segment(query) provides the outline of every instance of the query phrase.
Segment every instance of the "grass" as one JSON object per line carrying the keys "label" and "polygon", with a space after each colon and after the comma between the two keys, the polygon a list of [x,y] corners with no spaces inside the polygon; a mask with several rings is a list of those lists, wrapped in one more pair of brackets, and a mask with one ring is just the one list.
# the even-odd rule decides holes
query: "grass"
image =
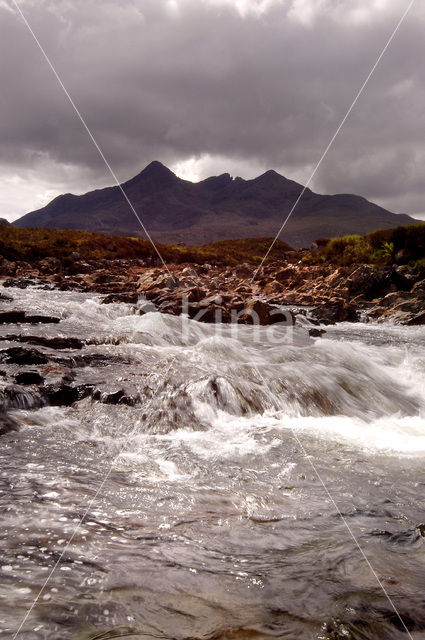
{"label": "grass", "polygon": [[407,264],[414,266],[423,264],[425,260],[425,223],[400,226],[393,229],[378,230],[364,235],[350,235],[329,239],[321,239],[317,241],[319,247],[317,251],[309,253],[304,258],[304,262],[308,264],[333,263],[339,265],[349,265],[359,263],[365,263],[381,265],[392,264]]}
{"label": "grass", "polygon": [[[109,236],[85,231],[29,228],[20,228],[9,226],[0,226],[0,255],[11,261],[18,260],[32,262],[49,257],[54,257],[66,262],[72,259],[72,254],[77,251],[81,260],[124,259],[140,258],[150,265],[160,264],[158,257],[150,242],[142,239],[118,236]],[[270,245],[272,238],[258,238],[256,239],[225,240],[196,247],[163,244],[157,243],[158,249],[167,263],[187,263],[202,264],[207,263],[229,265],[234,265],[246,262],[255,264],[260,261]],[[286,253],[292,248],[284,242],[277,241],[268,258],[273,259],[283,259]]]}

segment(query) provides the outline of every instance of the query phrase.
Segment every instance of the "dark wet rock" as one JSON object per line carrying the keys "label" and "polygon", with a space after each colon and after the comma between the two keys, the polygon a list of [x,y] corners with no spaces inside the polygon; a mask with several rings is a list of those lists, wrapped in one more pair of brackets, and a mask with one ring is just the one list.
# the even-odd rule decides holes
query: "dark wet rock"
{"label": "dark wet rock", "polygon": [[42,323],[47,324],[56,324],[60,322],[60,318],[53,317],[49,316],[39,315],[26,315],[25,311],[19,310],[13,310],[0,313],[0,324],[22,324],[26,323],[31,324],[38,324]]}
{"label": "dark wet rock", "polygon": [[72,337],[60,337],[48,338],[41,336],[19,336],[19,341],[21,342],[34,344],[47,347],[53,349],[61,350],[64,349],[70,349],[81,350],[84,344],[80,339]]}
{"label": "dark wet rock", "polygon": [[0,301],[7,302],[12,302],[13,300],[14,299],[10,296],[2,293],[0,293]]}
{"label": "dark wet rock", "polygon": [[38,385],[43,384],[44,378],[36,371],[24,371],[19,373],[15,376],[15,380],[18,385]]}
{"label": "dark wet rock", "polygon": [[117,390],[110,392],[106,391],[102,391],[98,389],[95,390],[92,396],[94,400],[97,400],[104,404],[120,405],[135,406],[140,400],[139,396],[136,397],[132,396],[127,392],[121,388]]}
{"label": "dark wet rock", "polygon": [[393,281],[393,273],[391,268],[377,269],[370,265],[360,265],[349,277],[346,282],[351,297],[361,294],[368,300],[384,296],[397,288]]}
{"label": "dark wet rock", "polygon": [[26,388],[17,384],[15,385],[9,385],[4,388],[2,393],[4,406],[7,409],[37,409],[44,406],[45,402],[38,392]]}
{"label": "dark wet rock", "polygon": [[238,322],[242,324],[251,324],[270,325],[279,323],[287,326],[291,326],[295,324],[295,314],[289,310],[283,310],[261,300],[254,300],[250,299],[245,303],[236,304],[235,306],[238,316]]}
{"label": "dark wet rock", "polygon": [[102,304],[121,303],[133,304],[137,304],[139,297],[138,293],[124,292],[119,293],[115,293],[107,295],[102,301]]}
{"label": "dark wet rock", "polygon": [[407,325],[410,326],[425,325],[425,310],[415,315],[406,322]]}
{"label": "dark wet rock", "polygon": [[5,362],[13,364],[24,365],[45,364],[48,362],[48,358],[40,351],[34,348],[29,349],[21,347],[11,347],[0,352],[0,356]]}
{"label": "dark wet rock", "polygon": [[359,316],[357,309],[353,306],[342,300],[340,301],[328,302],[314,308],[311,312],[312,317],[317,320],[322,324],[335,324],[336,322],[351,321],[358,322]]}
{"label": "dark wet rock", "polygon": [[21,323],[25,321],[25,312],[20,310],[11,310],[13,311],[1,312],[0,315],[0,324],[14,324]]}
{"label": "dark wet rock", "polygon": [[309,331],[309,336],[312,337],[320,337],[326,333],[326,330],[317,328],[310,328]]}
{"label": "dark wet rock", "polygon": [[60,272],[62,267],[61,262],[58,258],[52,257],[46,257],[38,262],[38,268],[41,273],[50,275]]}
{"label": "dark wet rock", "polygon": [[200,322],[211,323],[220,323],[222,322],[226,323],[230,322],[231,316],[229,311],[219,304],[212,304],[208,306],[198,302],[193,303],[189,303],[187,307],[187,311],[189,318]]}
{"label": "dark wet rock", "polygon": [[0,336],[0,341],[7,341],[12,342],[12,341],[24,343],[28,343],[59,350],[68,349],[73,349],[80,350],[85,345],[80,339],[71,337],[60,337],[48,338],[41,336],[8,334],[4,336]]}
{"label": "dark wet rock", "polygon": [[6,287],[14,287],[18,288],[23,289],[27,288],[28,286],[32,286],[36,284],[36,281],[34,280],[24,278],[20,278],[18,279],[8,279],[3,282],[3,286]]}
{"label": "dark wet rock", "polygon": [[413,285],[411,292],[412,295],[417,298],[425,298],[425,280],[420,280]]}
{"label": "dark wet rock", "polygon": [[415,528],[399,531],[394,533],[384,530],[375,530],[371,532],[371,535],[383,538],[388,543],[391,545],[400,546],[408,546],[417,544],[423,542],[423,538],[425,537],[425,524],[420,523]]}
{"label": "dark wet rock", "polygon": [[55,406],[69,406],[75,402],[80,399],[80,395],[78,387],[74,387],[66,384],[62,384],[59,388],[49,386],[44,389],[45,395],[50,405]]}
{"label": "dark wet rock", "polygon": [[56,324],[60,323],[61,319],[57,317],[48,316],[40,315],[28,315],[30,316],[26,316],[24,321],[25,323],[36,324]]}
{"label": "dark wet rock", "polygon": [[2,409],[0,409],[0,436],[10,432],[19,430],[19,423],[5,411]]}
{"label": "dark wet rock", "polygon": [[196,286],[189,289],[183,290],[182,295],[190,302],[199,302],[205,298],[207,294],[207,292],[203,289],[197,286]]}

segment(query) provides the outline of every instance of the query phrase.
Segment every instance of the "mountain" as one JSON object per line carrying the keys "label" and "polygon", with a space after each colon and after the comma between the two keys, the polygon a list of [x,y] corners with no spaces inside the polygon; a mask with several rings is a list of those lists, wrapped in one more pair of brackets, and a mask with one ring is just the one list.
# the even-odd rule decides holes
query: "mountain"
{"label": "mountain", "polygon": [[[271,237],[275,235],[302,190],[301,185],[271,170],[252,180],[233,178],[227,173],[195,183],[178,178],[172,171],[159,162],[154,161],[135,177],[124,183],[122,187],[154,239],[163,242],[180,242],[195,245],[228,238]],[[349,194],[319,195],[307,189],[281,236],[282,240],[296,247],[308,245],[317,238],[369,232],[379,228],[390,228],[401,224],[416,223],[415,219],[403,214],[394,214],[358,196]],[[144,236],[143,231],[118,186],[91,191],[83,195],[64,194],[54,199],[45,207],[27,214],[12,223],[19,227],[64,228],[86,230],[119,235]]]}

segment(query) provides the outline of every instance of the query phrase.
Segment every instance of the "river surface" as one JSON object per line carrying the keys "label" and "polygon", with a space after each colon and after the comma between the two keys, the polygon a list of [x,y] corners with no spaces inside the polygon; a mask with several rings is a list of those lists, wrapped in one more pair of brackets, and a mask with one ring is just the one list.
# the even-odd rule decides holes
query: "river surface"
{"label": "river surface", "polygon": [[373,324],[343,324],[330,328],[322,339],[308,340],[299,332],[271,339],[267,327],[220,328],[153,312],[140,316],[130,304],[101,305],[101,296],[33,289],[8,289],[14,298],[13,307],[61,316],[60,325],[3,326],[0,333],[79,337],[89,343],[81,352],[67,351],[67,357],[90,356],[75,366],[76,381],[112,391],[120,387],[141,400],[134,406],[103,404],[88,397],[70,406],[14,410],[22,429],[0,437],[1,522],[0,533],[0,638],[79,640],[93,638],[231,639],[354,640],[425,638],[425,329]]}

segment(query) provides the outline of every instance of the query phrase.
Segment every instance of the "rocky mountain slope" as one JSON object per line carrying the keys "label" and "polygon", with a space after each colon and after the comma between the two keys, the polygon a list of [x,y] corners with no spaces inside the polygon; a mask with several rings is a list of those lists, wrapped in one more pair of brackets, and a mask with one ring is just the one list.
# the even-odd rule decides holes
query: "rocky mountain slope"
{"label": "rocky mountain slope", "polygon": [[[252,180],[233,178],[228,174],[212,177],[197,183],[181,179],[161,163],[154,161],[139,174],[122,185],[128,197],[156,241],[197,245],[227,238],[273,237],[301,191],[303,186],[271,170]],[[364,233],[380,228],[388,228],[415,221],[408,216],[391,213],[359,196],[347,194],[319,195],[307,188],[293,216],[285,229],[281,239],[295,247],[308,245],[317,238],[356,233]],[[143,237],[143,231],[117,186],[96,190],[79,196],[68,194],[57,197],[43,208],[25,215],[12,224],[19,227],[64,228]]]}

